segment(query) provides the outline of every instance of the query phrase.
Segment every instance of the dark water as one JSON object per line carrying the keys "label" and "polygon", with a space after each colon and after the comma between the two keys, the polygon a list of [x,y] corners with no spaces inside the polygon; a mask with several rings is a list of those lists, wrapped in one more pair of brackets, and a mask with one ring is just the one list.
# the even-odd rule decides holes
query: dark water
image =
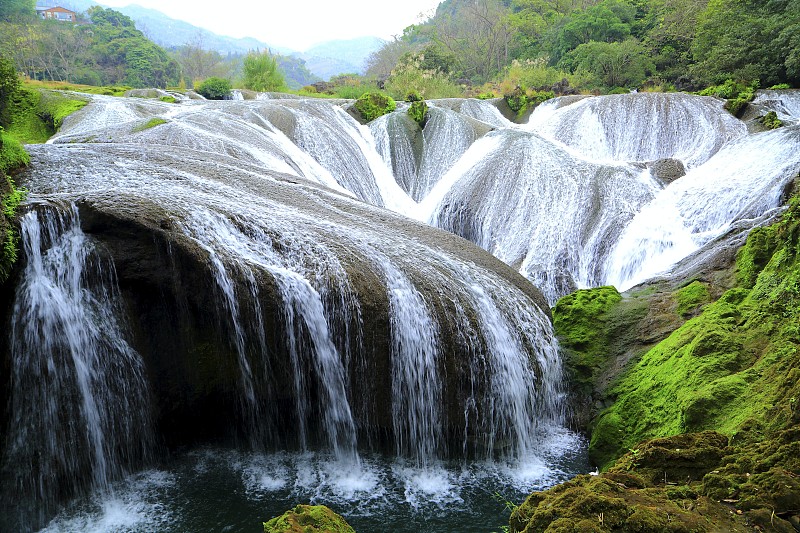
{"label": "dark water", "polygon": [[399,532],[485,533],[499,531],[508,523],[509,511],[506,502],[519,503],[533,490],[545,488],[588,470],[584,442],[579,436],[564,430],[556,430],[542,443],[540,455],[514,464],[480,462],[441,464],[422,468],[376,455],[362,456],[360,465],[336,463],[330,456],[307,453],[252,454],[222,449],[195,450],[178,457],[165,467],[134,474],[114,486],[113,493],[95,496],[75,503],[60,513],[43,532],[261,532],[263,522],[300,503],[325,504],[344,516],[359,533],[394,531]]}

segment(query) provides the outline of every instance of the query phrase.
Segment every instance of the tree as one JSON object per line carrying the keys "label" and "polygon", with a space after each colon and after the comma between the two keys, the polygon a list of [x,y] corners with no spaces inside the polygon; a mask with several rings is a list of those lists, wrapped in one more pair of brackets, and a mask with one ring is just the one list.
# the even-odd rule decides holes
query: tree
{"label": "tree", "polygon": [[36,13],[35,8],[36,0],[3,0],[0,3],[0,21],[14,22],[26,19],[30,19],[34,17]]}
{"label": "tree", "polygon": [[574,13],[568,17],[556,28],[553,34],[550,55],[552,64],[558,63],[563,56],[580,45],[594,41],[607,43],[624,40],[631,35],[631,25],[636,10],[628,5],[615,0],[607,0],[599,4]]}
{"label": "tree", "polygon": [[16,93],[20,86],[20,84],[17,71],[13,63],[9,58],[0,56],[0,127],[8,127],[10,120],[8,113],[10,98]]}
{"label": "tree", "polygon": [[646,49],[633,38],[622,42],[607,43],[594,41],[580,45],[566,56],[562,64],[568,65],[572,71],[584,70],[594,74],[600,83],[607,88],[628,87],[637,87],[655,70],[655,66],[649,56]]}
{"label": "tree", "polygon": [[800,43],[800,0],[710,0],[707,7],[698,18],[697,36],[691,47],[696,66],[693,71],[708,82],[717,83],[729,78],[751,80],[760,80],[762,85],[770,85],[788,81],[794,83],[800,82],[800,54],[798,47]]}
{"label": "tree", "polygon": [[278,65],[277,59],[267,52],[262,53],[255,51],[247,54],[243,61],[243,80],[242,84],[244,88],[260,92],[275,91],[286,90],[286,83],[285,78]]}
{"label": "tree", "polygon": [[228,68],[219,52],[205,49],[203,37],[203,33],[198,33],[190,44],[188,43],[178,48],[174,55],[180,65],[183,77],[192,86],[195,81],[199,81],[212,76],[219,77],[224,77],[229,74]]}

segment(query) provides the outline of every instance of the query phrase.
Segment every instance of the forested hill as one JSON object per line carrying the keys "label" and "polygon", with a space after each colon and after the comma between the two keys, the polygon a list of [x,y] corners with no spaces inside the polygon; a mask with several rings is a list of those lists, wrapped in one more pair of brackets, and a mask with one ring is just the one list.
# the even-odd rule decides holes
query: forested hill
{"label": "forested hill", "polygon": [[502,75],[515,63],[537,62],[579,78],[584,86],[606,89],[617,87],[633,88],[643,84],[668,85],[690,90],[731,79],[758,81],[762,87],[785,83],[797,86],[800,82],[800,0],[446,0],[440,4],[434,17],[425,23],[407,28],[401,38],[389,44],[371,59],[371,72],[379,76],[388,74],[399,59],[411,55],[422,57],[423,66],[448,73],[451,78],[483,83]]}

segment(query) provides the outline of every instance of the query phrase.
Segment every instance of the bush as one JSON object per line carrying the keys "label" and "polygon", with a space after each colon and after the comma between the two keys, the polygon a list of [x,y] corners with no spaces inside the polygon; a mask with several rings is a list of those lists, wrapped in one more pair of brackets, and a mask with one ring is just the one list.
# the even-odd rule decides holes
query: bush
{"label": "bush", "polygon": [[385,88],[392,97],[402,99],[411,93],[418,93],[421,99],[429,99],[459,97],[463,96],[463,90],[451,81],[448,75],[438,70],[426,70],[421,67],[421,61],[417,58],[410,58],[405,62],[398,64],[385,83]]}
{"label": "bush", "polygon": [[428,106],[425,102],[420,100],[421,101],[413,101],[407,112],[410,117],[422,127],[424,127],[427,120],[428,112]]}
{"label": "bush", "polygon": [[504,95],[505,100],[510,109],[518,115],[523,115],[525,112],[533,109],[541,103],[556,96],[553,91],[537,91],[533,90],[527,91],[521,87],[517,87],[511,92]]}
{"label": "bush", "polygon": [[230,96],[232,87],[230,81],[226,79],[217,77],[210,77],[195,87],[196,92],[208,99],[215,100],[222,100]]}
{"label": "bush", "polygon": [[759,120],[764,127],[769,130],[780,128],[784,125],[782,121],[777,117],[776,111],[769,111],[766,115],[760,118]]}
{"label": "bush", "polygon": [[390,97],[380,93],[365,93],[355,102],[354,106],[355,110],[359,113],[365,122],[370,122],[381,116],[396,110],[396,101]]}

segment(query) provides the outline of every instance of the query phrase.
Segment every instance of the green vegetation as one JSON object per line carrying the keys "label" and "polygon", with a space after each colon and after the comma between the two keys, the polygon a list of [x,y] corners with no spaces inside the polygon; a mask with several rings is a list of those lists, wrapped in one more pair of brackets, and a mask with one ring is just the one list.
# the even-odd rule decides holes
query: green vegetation
{"label": "green vegetation", "polygon": [[8,127],[8,132],[22,143],[28,144],[45,142],[60,128],[64,119],[69,115],[85,106],[88,101],[78,98],[70,97],[60,92],[22,87],[11,97],[12,115]]}
{"label": "green vegetation", "polygon": [[701,282],[696,280],[675,292],[675,297],[677,305],[676,310],[680,316],[686,318],[696,313],[700,306],[706,303],[710,300],[710,295],[707,286]]}
{"label": "green vegetation", "polygon": [[758,88],[759,84],[758,80],[750,83],[738,82],[728,78],[723,84],[709,87],[698,93],[702,96],[713,96],[726,99],[725,107],[729,112],[735,116],[741,116],[748,103],[752,101],[755,97],[755,93]]}
{"label": "green vegetation", "polygon": [[383,94],[374,92],[364,94],[360,97],[356,101],[353,107],[360,115],[364,122],[370,122],[377,118],[393,111],[396,109],[396,103],[394,99]]}
{"label": "green vegetation", "polygon": [[[713,302],[709,285],[696,280],[673,292],[670,298],[678,315],[691,318],[623,370],[607,395],[615,402],[602,412],[591,429],[590,457],[606,471],[596,476],[581,476],[547,491],[534,493],[510,516],[510,532],[558,531],[748,531],[757,530],[792,531],[800,504],[800,324],[800,198],[794,197],[780,223],[753,230],[737,255],[734,279],[736,285]],[[577,292],[560,300],[553,312],[558,335],[567,351],[567,365],[574,376],[587,376],[606,350],[617,358],[619,351],[613,346],[620,330],[615,325],[631,294],[621,299],[611,287]],[[653,290],[656,317],[665,311],[663,294]],[[651,328],[653,313],[640,318],[643,328]]]}
{"label": "green vegetation", "polygon": [[553,309],[553,317],[555,330],[568,361],[569,377],[573,387],[579,390],[581,395],[589,395],[599,371],[603,366],[608,356],[609,332],[609,311],[621,301],[622,297],[614,287],[607,286],[585,290],[581,290],[561,298]]}
{"label": "green vegetation", "polygon": [[[740,439],[742,432],[768,434],[781,431],[794,416],[791,398],[800,397],[800,382],[788,377],[800,371],[798,320],[800,313],[800,261],[797,244],[800,233],[800,201],[794,198],[781,223],[771,227],[753,231],[737,260],[739,286],[728,291],[647,353],[613,388],[617,402],[601,415],[591,439],[590,454],[597,463],[607,467],[627,449],[646,439],[709,429]],[[678,302],[696,301],[702,292],[690,285],[679,292]]]}
{"label": "green vegetation", "polygon": [[419,100],[417,101],[413,101],[407,112],[410,117],[422,127],[424,128],[428,115],[428,105],[423,101]]}
{"label": "green vegetation", "polygon": [[165,87],[169,84],[177,84],[180,76],[178,64],[161,48],[146,38],[142,32],[136,29],[132,20],[116,11],[94,6],[81,16],[80,25],[52,20],[42,20],[35,16],[0,23],[0,51],[4,56],[12,58],[16,67],[30,79],[58,81],[98,86],[123,84],[135,87]]}
{"label": "green vegetation", "polygon": [[[513,0],[479,0],[472,2],[444,0],[430,20],[407,28],[402,36],[389,43],[369,60],[369,74],[379,79],[390,79],[411,57],[420,57],[419,69],[437,71],[448,80],[469,86],[505,84],[518,77],[514,66],[530,61],[539,62],[550,71],[536,83],[525,83],[524,87],[548,91],[556,83],[571,76],[569,86],[587,92],[656,87],[666,90],[694,90],[728,80],[757,80],[762,85],[800,85],[800,0],[778,0],[769,2],[708,0]],[[507,94],[519,84],[512,84],[499,94]],[[474,94],[488,92],[485,87]]]}
{"label": "green vegetation", "polygon": [[768,113],[759,119],[759,122],[768,130],[776,129],[781,127],[785,124],[777,117],[776,111],[769,111]]}
{"label": "green vegetation", "polygon": [[287,89],[285,78],[278,65],[277,59],[267,52],[251,52],[243,59],[243,78],[242,85],[244,88],[260,92],[277,91],[283,91]]}
{"label": "green vegetation", "polygon": [[232,87],[230,81],[226,79],[216,77],[212,77],[195,86],[196,92],[208,99],[213,100],[221,100],[230,96]]}
{"label": "green vegetation", "polygon": [[27,153],[19,142],[3,130],[0,125],[0,269],[0,283],[5,282],[17,260],[19,237],[14,225],[17,215],[18,207],[25,198],[27,192],[23,189],[16,188],[14,182],[8,175],[13,171],[28,164],[30,159]]}
{"label": "green vegetation", "polygon": [[159,125],[167,123],[168,121],[162,118],[158,117],[153,117],[146,122],[140,125],[133,128],[132,132],[138,132],[153,128]]}
{"label": "green vegetation", "polygon": [[278,517],[272,519],[264,524],[264,533],[312,533],[316,532],[337,533],[355,533],[352,527],[340,516],[326,506],[300,505]]}

